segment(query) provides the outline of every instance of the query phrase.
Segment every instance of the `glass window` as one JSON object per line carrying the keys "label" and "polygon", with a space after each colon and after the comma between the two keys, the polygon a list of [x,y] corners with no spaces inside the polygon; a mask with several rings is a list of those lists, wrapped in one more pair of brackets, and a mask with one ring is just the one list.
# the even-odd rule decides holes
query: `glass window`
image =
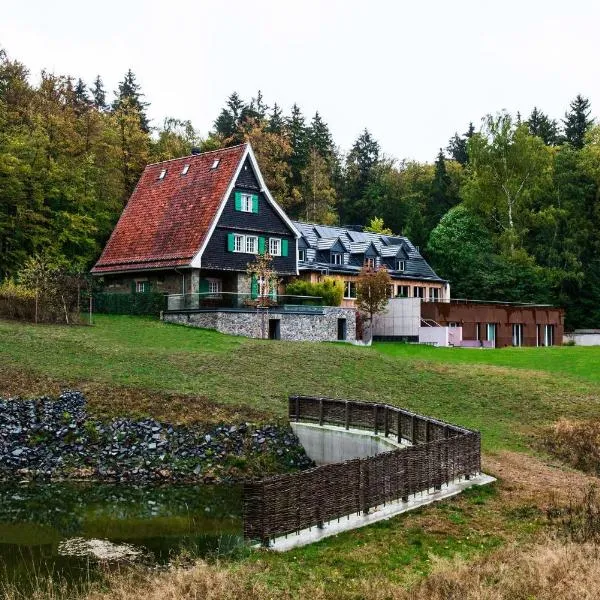
{"label": "glass window", "polygon": [[244,252],[245,250],[245,235],[235,234],[234,237],[234,251],[237,252]]}
{"label": "glass window", "polygon": [[258,237],[256,236],[246,236],[246,253],[252,254],[256,254],[258,251]]}
{"label": "glass window", "polygon": [[218,279],[208,279],[208,290],[210,297],[215,298],[220,298],[222,295],[222,280]]}
{"label": "glass window", "polygon": [[241,210],[244,212],[253,212],[253,206],[252,195],[250,194],[241,194]]}
{"label": "glass window", "polygon": [[397,260],[396,263],[396,270],[400,271],[404,271],[405,269],[405,261],[403,260]]}
{"label": "glass window", "polygon": [[348,299],[352,299],[356,298],[356,285],[354,281],[345,281],[344,284],[344,298]]}
{"label": "glass window", "polygon": [[136,284],[136,292],[139,293],[145,293],[149,291],[150,291],[150,282],[146,281],[137,281]]}
{"label": "glass window", "polygon": [[269,241],[269,254],[273,256],[280,256],[281,254],[281,239],[277,238],[270,238]]}
{"label": "glass window", "polygon": [[181,175],[186,175],[188,173],[190,166],[189,164],[185,164],[182,170]]}
{"label": "glass window", "polygon": [[430,300],[435,301],[439,300],[439,288],[435,288],[431,287],[430,289],[429,287],[429,296]]}
{"label": "glass window", "polygon": [[162,169],[159,175],[158,179],[161,180],[166,176],[167,171],[166,169]]}
{"label": "glass window", "polygon": [[369,257],[370,258],[366,258],[365,263],[366,266],[370,268],[375,268],[375,258]]}
{"label": "glass window", "polygon": [[409,297],[410,286],[406,285],[397,285],[397,297],[401,297],[405,298]]}
{"label": "glass window", "polygon": [[518,347],[522,346],[523,340],[523,324],[512,324],[512,345]]}
{"label": "glass window", "polygon": [[301,248],[298,252],[298,260],[302,262],[306,261],[306,250],[302,249]]}
{"label": "glass window", "polygon": [[340,253],[333,253],[332,251],[331,256],[331,263],[337,265],[341,265],[343,261],[342,260],[342,254]]}

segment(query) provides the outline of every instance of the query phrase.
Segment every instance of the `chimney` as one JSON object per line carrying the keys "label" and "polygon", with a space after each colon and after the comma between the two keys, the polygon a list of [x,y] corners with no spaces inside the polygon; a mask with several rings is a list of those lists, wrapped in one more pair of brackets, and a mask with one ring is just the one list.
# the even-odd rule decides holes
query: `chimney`
{"label": "chimney", "polygon": [[198,147],[192,147],[191,151],[192,155],[197,155],[201,154],[201,149]]}

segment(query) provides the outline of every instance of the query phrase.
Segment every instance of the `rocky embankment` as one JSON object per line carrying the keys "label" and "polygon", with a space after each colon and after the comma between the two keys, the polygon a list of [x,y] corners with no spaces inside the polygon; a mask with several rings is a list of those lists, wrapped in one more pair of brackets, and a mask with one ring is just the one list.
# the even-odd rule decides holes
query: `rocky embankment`
{"label": "rocky embankment", "polygon": [[9,399],[0,401],[0,479],[92,479],[118,481],[231,481],[305,468],[312,464],[289,427],[269,425],[257,426],[249,423],[229,424],[207,428],[199,426],[176,426],[150,419],[137,420],[125,418],[106,423],[88,416],[85,397],[79,392],[64,392],[57,400],[46,397],[33,400]]}

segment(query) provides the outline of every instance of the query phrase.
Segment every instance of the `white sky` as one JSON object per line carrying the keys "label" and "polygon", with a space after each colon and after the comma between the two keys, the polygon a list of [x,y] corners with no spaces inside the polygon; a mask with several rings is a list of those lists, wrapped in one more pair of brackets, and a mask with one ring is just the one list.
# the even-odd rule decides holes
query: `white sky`
{"label": "white sky", "polygon": [[35,77],[41,69],[81,77],[90,84],[98,72],[111,92],[130,66],[151,104],[149,114],[156,126],[166,115],[190,120],[205,136],[230,92],[236,90],[247,100],[261,88],[268,105],[276,101],[287,111],[296,101],[308,118],[319,110],[343,150],[347,150],[364,127],[369,128],[389,156],[431,161],[455,130],[463,132],[472,119],[478,128],[482,115],[503,109],[527,115],[535,104],[555,118],[562,117],[571,99],[579,92],[591,98],[594,115],[600,98],[600,2],[589,0],[454,0],[406,1],[398,0],[226,0],[134,1],[4,0],[0,18],[0,46],[29,67]]}

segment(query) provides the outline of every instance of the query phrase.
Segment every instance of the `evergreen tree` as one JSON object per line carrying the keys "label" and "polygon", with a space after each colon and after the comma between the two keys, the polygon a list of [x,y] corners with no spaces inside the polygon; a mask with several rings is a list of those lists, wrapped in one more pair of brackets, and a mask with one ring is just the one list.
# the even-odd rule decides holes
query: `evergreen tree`
{"label": "evergreen tree", "polygon": [[334,148],[333,139],[328,127],[321,117],[317,110],[307,130],[307,142],[309,147],[317,151],[320,156],[329,161],[334,156]]}
{"label": "evergreen tree", "polygon": [[226,105],[221,111],[214,123],[214,128],[215,134],[225,140],[228,145],[231,145],[243,142],[242,126],[249,115],[249,107],[246,105],[237,92],[233,92],[226,101]]}
{"label": "evergreen tree", "polygon": [[570,111],[565,113],[564,126],[565,138],[567,142],[577,149],[583,148],[585,140],[585,134],[593,123],[593,119],[590,118],[591,111],[590,107],[590,103],[588,99],[578,94],[574,100],[570,104]]}
{"label": "evergreen tree", "polygon": [[446,168],[446,161],[442,149],[440,148],[435,164],[434,177],[431,186],[431,191],[427,205],[427,213],[426,217],[429,229],[433,229],[439,222],[443,215],[451,208],[458,203],[458,198],[452,194],[452,182]]}
{"label": "evergreen tree", "polygon": [[534,107],[530,116],[526,122],[528,126],[530,134],[541,138],[547,146],[548,145],[553,146],[558,144],[560,139],[558,127],[556,120],[551,119],[541,111]]}
{"label": "evergreen tree", "polygon": [[292,108],[290,116],[286,118],[286,132],[292,151],[290,159],[291,178],[290,182],[291,186],[299,189],[302,184],[302,178],[301,173],[306,166],[308,161],[308,148],[307,129],[305,123],[305,119],[298,105],[294,104]]}
{"label": "evergreen tree", "polygon": [[245,118],[252,118],[261,121],[265,119],[269,108],[264,102],[262,92],[258,90],[256,98],[252,98],[250,103],[247,108],[244,114]]}
{"label": "evergreen tree", "polygon": [[74,99],[75,109],[80,112],[84,111],[88,109],[92,106],[92,102],[89,97],[87,87],[81,78],[79,78],[76,85],[74,89]]}
{"label": "evergreen tree", "polygon": [[137,111],[141,128],[144,133],[150,133],[150,128],[149,121],[145,111],[150,103],[142,101],[144,95],[140,90],[140,86],[137,82],[134,74],[130,68],[124,78],[119,84],[118,89],[115,93],[115,99],[112,106],[113,111],[117,111],[127,105],[127,108]]}
{"label": "evergreen tree", "polygon": [[471,122],[467,131],[461,137],[457,132],[449,141],[447,151],[451,158],[461,164],[466,165],[469,160],[467,149],[468,141],[473,135],[475,132],[474,124]]}
{"label": "evergreen tree", "polygon": [[278,134],[282,134],[284,130],[285,124],[285,120],[283,116],[283,111],[276,102],[272,109],[268,119],[267,132]]}
{"label": "evergreen tree", "polygon": [[94,106],[98,110],[103,111],[107,110],[106,95],[101,77],[98,74],[91,90]]}

